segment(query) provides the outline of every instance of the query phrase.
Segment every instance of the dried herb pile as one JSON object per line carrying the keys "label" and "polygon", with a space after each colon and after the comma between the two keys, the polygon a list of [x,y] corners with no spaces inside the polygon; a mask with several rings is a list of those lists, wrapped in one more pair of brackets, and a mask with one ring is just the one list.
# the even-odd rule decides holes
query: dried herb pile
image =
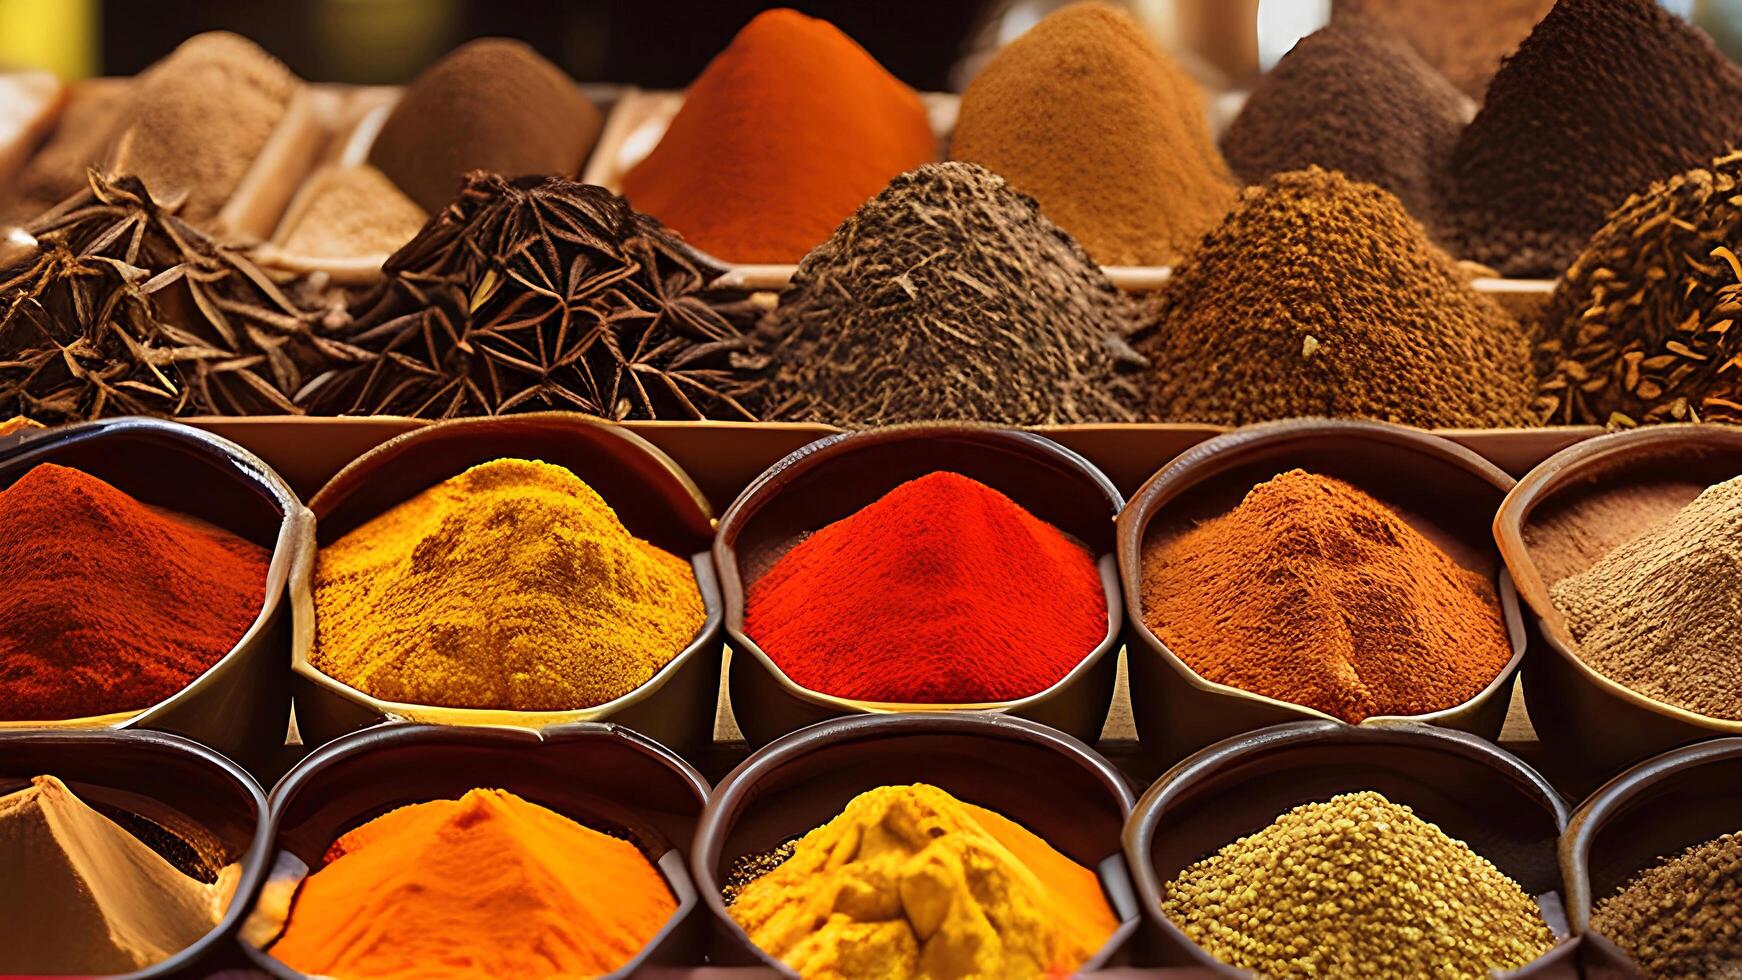
{"label": "dried herb pile", "polygon": [[1002,178],[975,164],[928,164],[898,177],[804,259],[766,326],[779,339],[778,366],[768,392],[771,418],[860,426],[943,419],[996,421],[1018,425],[1133,420],[1141,398],[1141,360],[1123,342],[1132,322],[1129,304],[1073,239],[1042,215],[1034,199],[1011,189]]}
{"label": "dried herb pile", "polygon": [[1617,209],[1559,281],[1544,314],[1536,362],[1544,381],[1537,408],[1549,424],[1606,424],[1628,426],[1640,423],[1703,420],[1742,422],[1742,292],[1742,264],[1732,249],[1742,246],[1742,153],[1733,152],[1704,167],[1679,174],[1630,198]]}
{"label": "dried herb pile", "polygon": [[614,419],[691,418],[753,419],[745,400],[757,389],[766,359],[731,317],[741,311],[702,293],[723,271],[698,259],[677,237],[609,191],[556,176],[512,179],[476,171],[468,177],[458,198],[385,264],[386,279],[354,308],[356,319],[341,335],[356,354],[309,384],[298,401],[319,414],[385,414],[440,418],[552,409],[576,410]]}

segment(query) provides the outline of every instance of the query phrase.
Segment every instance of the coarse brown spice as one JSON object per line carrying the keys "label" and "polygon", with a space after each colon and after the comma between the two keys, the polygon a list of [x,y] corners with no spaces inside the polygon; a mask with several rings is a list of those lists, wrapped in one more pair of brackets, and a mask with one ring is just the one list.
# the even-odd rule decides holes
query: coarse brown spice
{"label": "coarse brown spice", "polygon": [[1699,844],[1643,870],[1612,895],[1602,900],[1591,914],[1590,928],[1624,948],[1650,980],[1731,980],[1742,975],[1742,831]]}

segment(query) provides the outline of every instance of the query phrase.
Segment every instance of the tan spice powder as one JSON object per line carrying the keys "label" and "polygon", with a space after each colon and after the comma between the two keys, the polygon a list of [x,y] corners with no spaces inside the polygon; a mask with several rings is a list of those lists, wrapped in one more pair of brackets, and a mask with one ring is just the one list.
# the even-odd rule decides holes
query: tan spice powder
{"label": "tan spice powder", "polygon": [[404,195],[385,175],[371,165],[328,170],[314,178],[306,192],[313,197],[280,246],[286,254],[319,258],[345,258],[371,256],[394,252],[418,234],[428,217],[421,207]]}

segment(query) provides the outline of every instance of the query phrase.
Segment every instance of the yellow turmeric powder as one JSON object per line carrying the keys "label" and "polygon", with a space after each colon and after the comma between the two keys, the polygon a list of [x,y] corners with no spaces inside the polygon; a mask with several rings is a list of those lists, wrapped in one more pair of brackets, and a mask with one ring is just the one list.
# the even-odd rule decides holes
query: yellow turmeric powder
{"label": "yellow turmeric powder", "polygon": [[460,977],[580,977],[616,971],[637,954],[676,911],[676,902],[658,871],[632,844],[593,830],[503,790],[475,789],[458,800],[439,800],[394,810],[344,835],[331,849],[329,862],[300,885],[283,934],[269,950],[275,958],[302,972],[351,980]]}
{"label": "yellow turmeric powder", "polygon": [[1027,978],[1072,972],[1105,944],[1118,925],[1095,876],[1022,827],[997,814],[959,801],[937,786],[918,785],[882,787],[857,796],[837,818],[799,839],[789,859],[744,887],[728,910],[757,945],[810,980],[861,978]]}
{"label": "yellow turmeric powder", "polygon": [[604,500],[569,470],[543,462],[503,459],[478,465],[402,503],[320,550],[314,577],[317,639],[310,659],[317,670],[384,700],[439,706],[523,710],[574,710],[604,704],[644,684],[691,642],[706,616],[690,562],[631,535]]}

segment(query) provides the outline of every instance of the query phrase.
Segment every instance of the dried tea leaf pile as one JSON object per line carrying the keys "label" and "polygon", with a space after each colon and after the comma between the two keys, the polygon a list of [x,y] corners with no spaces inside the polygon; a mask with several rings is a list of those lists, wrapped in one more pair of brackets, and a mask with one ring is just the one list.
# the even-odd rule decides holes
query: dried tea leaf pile
{"label": "dried tea leaf pile", "polygon": [[770,418],[858,426],[945,419],[1037,424],[1132,420],[1140,400],[1140,372],[1125,370],[1134,357],[1122,340],[1131,325],[1128,303],[1077,243],[1041,214],[1035,202],[980,166],[954,162],[926,165],[897,178],[804,259],[767,324],[780,341],[777,371],[770,384]]}

